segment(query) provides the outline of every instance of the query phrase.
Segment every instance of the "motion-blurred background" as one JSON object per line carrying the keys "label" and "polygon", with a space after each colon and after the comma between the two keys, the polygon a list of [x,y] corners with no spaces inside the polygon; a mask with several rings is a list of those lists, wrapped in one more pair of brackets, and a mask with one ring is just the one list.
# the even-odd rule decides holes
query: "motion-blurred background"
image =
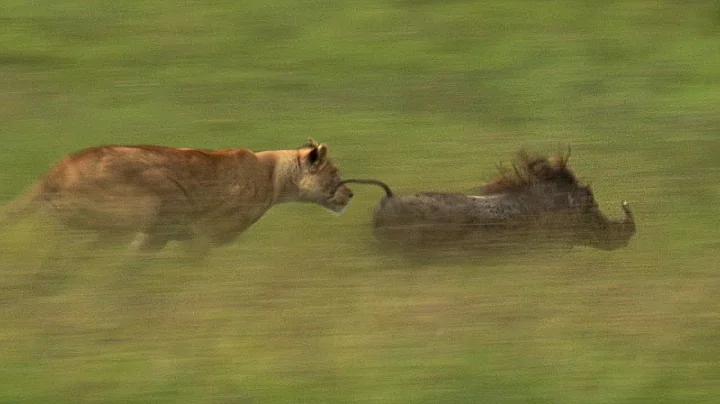
{"label": "motion-blurred background", "polygon": [[65,241],[67,260],[47,262],[46,247],[58,239],[31,220],[0,231],[0,402],[378,403],[713,403],[720,395],[720,211],[720,1],[260,1],[48,1],[5,0],[0,11],[0,201],[10,201],[60,157],[83,147],[101,144],[156,144],[203,148],[246,147],[254,150],[295,148],[311,137],[328,144],[345,177],[377,177],[401,192],[425,190],[468,191],[495,175],[495,164],[510,160],[519,148],[552,155],[572,147],[571,168],[592,186],[604,212],[620,218],[620,201],[627,198],[636,213],[639,231],[629,247],[610,253],[578,247],[569,254],[477,259],[420,266],[378,255],[371,246],[370,214],[382,192],[372,187],[354,186],[356,197],[344,214],[336,218],[316,206],[290,205],[276,207],[234,245],[216,251],[203,267],[175,260],[172,247],[154,264],[129,268],[115,259],[119,250],[75,260],[83,245]]}

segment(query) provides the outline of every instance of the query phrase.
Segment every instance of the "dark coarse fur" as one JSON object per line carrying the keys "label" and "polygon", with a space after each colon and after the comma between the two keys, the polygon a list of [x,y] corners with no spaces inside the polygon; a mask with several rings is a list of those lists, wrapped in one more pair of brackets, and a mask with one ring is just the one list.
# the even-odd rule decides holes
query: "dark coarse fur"
{"label": "dark coarse fur", "polygon": [[585,245],[608,250],[624,247],[635,232],[634,220],[627,204],[623,201],[624,221],[612,221],[602,214],[589,187],[581,185],[567,164],[568,157],[559,156],[553,159],[520,152],[515,163],[509,168],[500,168],[499,175],[480,189],[482,195],[466,195],[455,193],[427,192],[405,195],[395,195],[387,184],[380,181],[351,179],[343,182],[378,185],[385,190],[386,195],[375,208],[373,222],[376,235],[389,242],[416,247],[457,246],[478,248],[499,247],[527,247],[551,244],[567,248],[577,245]]}

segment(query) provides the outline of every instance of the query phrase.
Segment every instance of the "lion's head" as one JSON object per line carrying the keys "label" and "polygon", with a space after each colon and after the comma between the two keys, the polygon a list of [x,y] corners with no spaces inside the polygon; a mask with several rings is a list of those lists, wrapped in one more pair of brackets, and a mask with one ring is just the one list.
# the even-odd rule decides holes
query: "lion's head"
{"label": "lion's head", "polygon": [[340,214],[348,204],[353,196],[353,192],[342,181],[338,168],[328,157],[328,147],[312,140],[299,148],[299,179],[297,183],[299,198],[302,201],[316,203]]}

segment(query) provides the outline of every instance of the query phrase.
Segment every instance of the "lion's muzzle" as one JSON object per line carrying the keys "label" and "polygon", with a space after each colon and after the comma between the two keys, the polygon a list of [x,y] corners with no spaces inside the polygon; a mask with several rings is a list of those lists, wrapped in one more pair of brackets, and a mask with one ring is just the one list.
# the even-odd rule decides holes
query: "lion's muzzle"
{"label": "lion's muzzle", "polygon": [[336,188],[332,196],[328,201],[328,207],[332,210],[337,213],[341,213],[348,204],[354,195],[353,191],[347,186],[343,184]]}

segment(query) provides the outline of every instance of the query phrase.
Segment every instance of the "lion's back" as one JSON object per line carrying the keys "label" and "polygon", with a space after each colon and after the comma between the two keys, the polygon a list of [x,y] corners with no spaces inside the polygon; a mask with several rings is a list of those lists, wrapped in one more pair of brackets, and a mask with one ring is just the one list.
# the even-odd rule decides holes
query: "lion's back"
{"label": "lion's back", "polygon": [[228,193],[247,204],[263,196],[263,192],[257,192],[264,186],[258,177],[255,153],[244,149],[217,151],[172,148],[160,146],[111,146],[94,147],[81,150],[64,158],[49,171],[43,180],[44,198],[55,216],[73,227],[96,229],[101,228],[112,228],[140,231],[149,226],[173,226],[185,232],[190,223],[213,209]]}
{"label": "lion's back", "polygon": [[110,145],[93,147],[81,150],[66,157],[56,164],[45,177],[45,181],[48,185],[59,189],[94,185],[107,187],[123,184],[139,187],[146,187],[163,182],[179,182],[186,186],[191,186],[195,183],[206,185],[210,185],[234,172],[247,172],[251,176],[257,159],[252,151],[243,149],[217,151],[157,146],[120,146]]}

